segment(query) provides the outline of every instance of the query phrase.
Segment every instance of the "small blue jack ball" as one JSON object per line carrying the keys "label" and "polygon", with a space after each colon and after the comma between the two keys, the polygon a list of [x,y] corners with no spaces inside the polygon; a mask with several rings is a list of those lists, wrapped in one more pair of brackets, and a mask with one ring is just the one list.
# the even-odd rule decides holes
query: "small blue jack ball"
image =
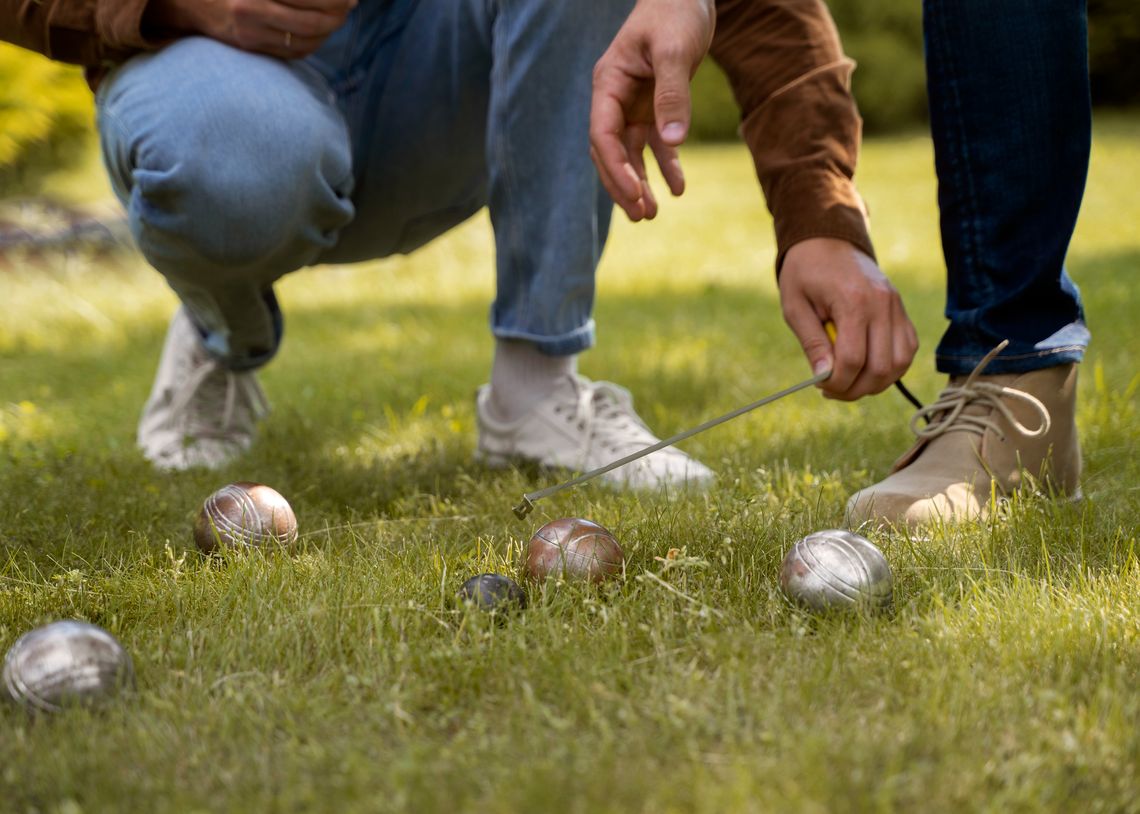
{"label": "small blue jack ball", "polygon": [[525,609],[527,605],[526,594],[519,585],[509,578],[500,574],[486,573],[472,577],[464,582],[459,592],[459,599],[462,604],[472,604],[482,611],[507,613]]}

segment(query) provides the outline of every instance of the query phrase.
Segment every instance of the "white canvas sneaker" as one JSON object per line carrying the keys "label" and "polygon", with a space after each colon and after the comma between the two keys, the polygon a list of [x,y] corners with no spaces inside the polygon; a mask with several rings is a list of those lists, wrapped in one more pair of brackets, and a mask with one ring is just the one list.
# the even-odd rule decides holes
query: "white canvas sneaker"
{"label": "white canvas sneaker", "polygon": [[[634,411],[631,396],[626,389],[609,382],[593,382],[577,374],[565,376],[550,395],[517,421],[505,422],[494,417],[490,402],[490,385],[485,385],[477,392],[477,416],[479,428],[477,459],[492,467],[504,467],[519,461],[583,472],[599,467],[656,443],[658,439]],[[613,485],[639,489],[657,489],[707,486],[716,477],[712,470],[674,447],[668,447],[602,475],[601,479]]]}
{"label": "white canvas sneaker", "polygon": [[137,442],[147,459],[162,470],[182,470],[195,467],[214,469],[222,466],[250,447],[254,437],[256,422],[268,412],[268,403],[253,372],[230,372],[210,356],[202,346],[199,335],[184,310],[180,309],[173,318],[168,331],[155,381],[138,426]]}

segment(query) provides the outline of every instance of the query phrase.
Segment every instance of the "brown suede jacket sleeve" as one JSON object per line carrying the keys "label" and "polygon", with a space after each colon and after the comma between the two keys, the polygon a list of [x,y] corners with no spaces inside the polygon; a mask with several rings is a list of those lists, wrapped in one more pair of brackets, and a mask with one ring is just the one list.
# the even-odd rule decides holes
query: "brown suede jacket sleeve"
{"label": "brown suede jacket sleeve", "polygon": [[717,21],[711,54],[728,76],[742,114],[741,133],[750,150],[774,222],[778,249],[777,272],[790,246],[813,236],[845,239],[874,258],[874,252],[868,228],[866,208],[853,182],[863,124],[850,91],[850,77],[855,64],[844,56],[835,24],[822,0],[717,0]]}
{"label": "brown suede jacket sleeve", "polygon": [[[742,113],[741,133],[751,151],[762,188],[775,222],[779,270],[788,249],[798,241],[821,236],[845,239],[873,257],[864,204],[853,183],[862,123],[848,87],[854,64],[844,56],[833,21],[821,0],[717,0],[717,26],[710,53],[727,73]],[[93,86],[105,68],[137,51],[155,47],[142,32],[142,20],[148,0],[0,0],[0,38],[60,61],[86,66]]]}
{"label": "brown suede jacket sleeve", "polygon": [[141,33],[141,22],[148,0],[0,0],[0,39],[42,54],[52,59],[87,67],[90,80],[102,71],[137,51],[155,47]]}

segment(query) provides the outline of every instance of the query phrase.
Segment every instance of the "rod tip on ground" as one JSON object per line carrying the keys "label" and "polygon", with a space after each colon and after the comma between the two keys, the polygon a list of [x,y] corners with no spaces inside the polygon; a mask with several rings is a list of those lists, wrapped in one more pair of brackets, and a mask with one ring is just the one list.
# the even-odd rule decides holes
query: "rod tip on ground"
{"label": "rod tip on ground", "polygon": [[524,495],[521,503],[513,508],[513,511],[516,517],[521,520],[525,519],[531,512],[534,508],[534,505],[530,498]]}

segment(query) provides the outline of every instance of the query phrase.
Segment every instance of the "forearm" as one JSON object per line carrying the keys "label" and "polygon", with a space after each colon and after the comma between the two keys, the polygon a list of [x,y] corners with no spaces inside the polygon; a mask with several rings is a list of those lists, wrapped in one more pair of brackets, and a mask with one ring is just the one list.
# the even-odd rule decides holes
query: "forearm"
{"label": "forearm", "polygon": [[837,31],[825,6],[818,0],[720,0],[717,5],[718,22],[711,53],[727,74],[742,113],[742,135],[751,152],[775,225],[778,248],[777,269],[792,245],[813,236],[845,239],[873,257],[865,208],[853,182],[862,124],[848,86],[853,63],[843,55]]}
{"label": "forearm", "polygon": [[85,2],[74,0],[0,0],[0,39],[45,55],[55,60],[91,67],[96,67],[120,61],[130,54],[150,46],[139,29],[147,0],[137,0]]}

